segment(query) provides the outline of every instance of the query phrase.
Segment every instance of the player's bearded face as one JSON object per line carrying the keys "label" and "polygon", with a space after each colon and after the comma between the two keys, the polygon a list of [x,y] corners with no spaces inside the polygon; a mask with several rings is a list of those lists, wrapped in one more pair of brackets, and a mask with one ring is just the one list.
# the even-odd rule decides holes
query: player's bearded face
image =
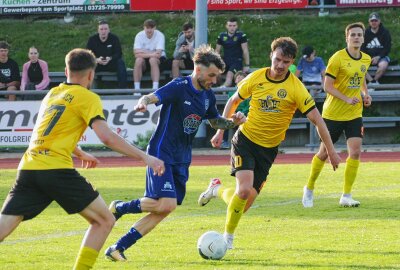
{"label": "player's bearded face", "polygon": [[198,84],[204,89],[207,90],[211,88],[217,81],[217,75],[220,74],[220,70],[214,65],[210,65],[210,67],[206,67],[202,66],[200,68],[199,76],[197,79]]}

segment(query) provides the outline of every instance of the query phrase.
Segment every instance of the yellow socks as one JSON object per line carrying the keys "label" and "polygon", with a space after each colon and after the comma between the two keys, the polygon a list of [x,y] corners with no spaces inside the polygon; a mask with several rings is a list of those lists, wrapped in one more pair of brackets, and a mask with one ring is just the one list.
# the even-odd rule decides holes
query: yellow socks
{"label": "yellow socks", "polygon": [[235,192],[235,189],[233,188],[229,188],[223,189],[222,185],[218,190],[218,197],[222,198],[224,202],[225,202],[228,206]]}
{"label": "yellow socks", "polygon": [[319,159],[317,155],[314,155],[314,156],[311,163],[311,168],[310,175],[308,180],[307,187],[310,190],[314,190],[315,183],[318,177],[324,166],[325,162],[320,159]]}
{"label": "yellow socks", "polygon": [[242,200],[244,199],[239,198],[237,194],[234,194],[229,204],[228,204],[226,220],[225,228],[225,232],[230,233],[228,234],[233,234],[236,228],[243,213],[247,200]]}
{"label": "yellow socks", "polygon": [[360,160],[351,159],[349,156],[346,161],[345,171],[344,178],[344,182],[343,193],[346,194],[350,194],[351,192],[352,187],[355,180],[360,162]]}
{"label": "yellow socks", "polygon": [[83,246],[85,247],[81,247],[81,248],[78,254],[73,270],[87,270],[91,269],[96,261],[97,258],[99,253],[98,251],[92,248]]}

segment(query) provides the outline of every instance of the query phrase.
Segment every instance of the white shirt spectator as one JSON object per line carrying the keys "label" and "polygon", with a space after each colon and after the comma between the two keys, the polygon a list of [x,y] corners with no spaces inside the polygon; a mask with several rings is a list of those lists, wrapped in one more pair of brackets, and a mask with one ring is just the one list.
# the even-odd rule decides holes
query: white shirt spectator
{"label": "white shirt spectator", "polygon": [[144,30],[140,32],[135,36],[134,44],[134,48],[132,49],[143,49],[151,51],[162,50],[161,56],[166,58],[165,49],[165,37],[163,33],[157,30],[154,30],[154,34],[153,34],[152,38],[148,39]]}

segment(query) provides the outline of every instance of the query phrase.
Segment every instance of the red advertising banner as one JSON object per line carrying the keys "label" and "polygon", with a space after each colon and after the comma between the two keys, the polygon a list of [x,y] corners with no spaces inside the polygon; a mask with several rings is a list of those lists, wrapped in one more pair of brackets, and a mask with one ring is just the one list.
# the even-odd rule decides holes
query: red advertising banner
{"label": "red advertising banner", "polygon": [[396,7],[400,7],[400,0],[336,0],[336,3],[337,7],[392,7],[390,6]]}
{"label": "red advertising banner", "polygon": [[[230,10],[253,9],[282,9],[301,8],[305,8],[308,4],[308,0],[207,0],[209,10]],[[131,11],[169,11],[190,10],[194,10],[195,6],[196,0],[131,0]]]}

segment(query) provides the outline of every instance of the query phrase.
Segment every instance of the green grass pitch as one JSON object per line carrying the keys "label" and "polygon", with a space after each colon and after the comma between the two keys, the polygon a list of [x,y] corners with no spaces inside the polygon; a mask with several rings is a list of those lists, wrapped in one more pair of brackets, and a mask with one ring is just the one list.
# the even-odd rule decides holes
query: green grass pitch
{"label": "green grass pitch", "polygon": [[[106,247],[114,243],[141,215],[127,215],[118,221],[101,252],[94,269],[239,269],[400,269],[400,200],[399,163],[362,163],[354,188],[353,197],[361,201],[361,208],[340,208],[338,202],[342,188],[344,164],[335,173],[326,165],[316,186],[314,209],[304,209],[301,204],[302,190],[308,175],[309,165],[274,165],[270,173],[269,181],[249,212],[244,215],[237,229],[233,249],[220,261],[203,260],[198,254],[196,243],[199,236],[207,230],[223,231],[225,219],[225,204],[220,200],[214,200],[204,207],[197,206],[198,195],[206,188],[211,177],[220,177],[226,186],[234,186],[234,178],[229,177],[229,166],[191,167],[185,202],[152,232],[125,253],[129,260],[125,263],[116,263],[105,260],[103,254]],[[49,270],[71,269],[87,226],[86,221],[78,215],[68,216],[57,204],[53,204],[34,220],[25,222],[0,245],[0,269]],[[98,189],[107,203],[115,199],[127,200],[143,196],[145,168],[113,168],[81,171]],[[1,204],[15,178],[16,170],[0,170],[0,198]]]}

